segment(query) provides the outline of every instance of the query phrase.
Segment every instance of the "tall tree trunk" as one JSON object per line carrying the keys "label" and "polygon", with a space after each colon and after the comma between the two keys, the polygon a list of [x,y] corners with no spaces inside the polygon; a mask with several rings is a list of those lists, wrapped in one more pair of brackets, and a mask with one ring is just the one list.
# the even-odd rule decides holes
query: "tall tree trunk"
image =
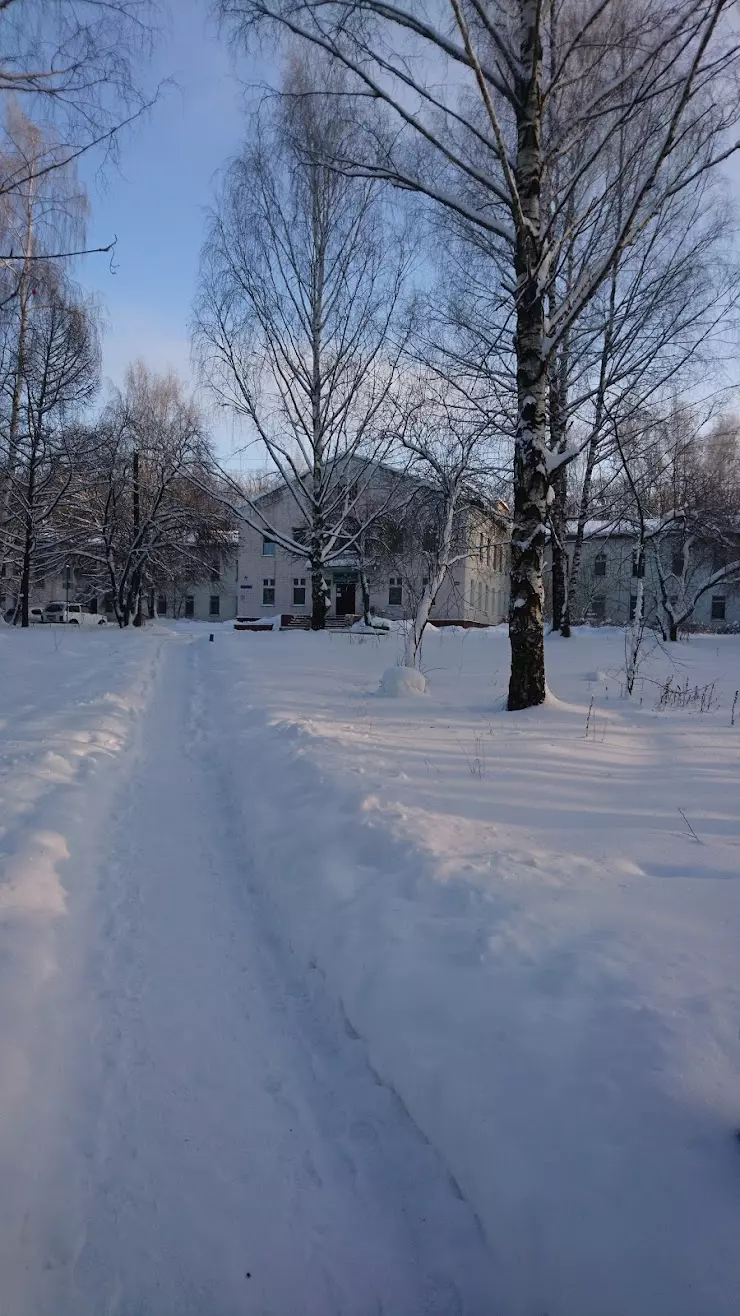
{"label": "tall tree trunk", "polygon": [[454,523],[458,492],[457,488],[448,488],[446,495],[446,502],[443,527],[435,565],[424,588],[406,637],[405,652],[405,666],[418,669],[423,635],[438,593],[449,567],[452,554]]}
{"label": "tall tree trunk", "polygon": [[565,620],[569,627],[576,617],[576,598],[580,575],[580,570],[585,531],[590,509],[591,488],[601,435],[595,428],[588,446],[585,473],[580,497],[576,531],[571,560],[566,599]]}
{"label": "tall tree trunk", "polygon": [[545,312],[538,278],[541,253],[540,216],[541,180],[541,52],[538,5],[523,6],[521,64],[531,75],[518,86],[516,182],[521,213],[517,223],[515,263],[517,294],[515,346],[517,369],[517,419],[514,472],[514,506],[511,551],[511,586],[509,623],[512,662],[507,707],[514,711],[543,703],[546,697],[544,649],[544,609],[543,564],[547,514]]}
{"label": "tall tree trunk", "polygon": [[359,572],[362,602],[363,620],[365,625],[368,626],[372,625],[370,610],[370,592],[367,574],[363,566]]}
{"label": "tall tree trunk", "polygon": [[[33,504],[29,502],[25,518],[24,541],[21,581],[21,627],[29,628],[30,618],[29,612],[30,602],[31,574],[34,542]],[[29,499],[33,499],[33,474],[30,475],[28,491]]]}
{"label": "tall tree trunk", "polygon": [[0,563],[7,565],[9,556],[12,486],[16,463],[26,361],[26,346],[30,309],[30,300],[33,294],[31,282],[31,259],[34,247],[35,214],[34,209],[34,185],[32,180],[26,199],[26,231],[24,237],[24,266],[20,276],[18,292],[19,304],[18,337],[8,430],[7,464],[0,525]]}
{"label": "tall tree trunk", "polygon": [[325,629],[328,606],[325,575],[323,566],[320,561],[318,564],[312,563],[311,572],[312,607],[311,622],[311,630],[318,631]]}
{"label": "tall tree trunk", "polygon": [[568,559],[566,549],[567,523],[566,509],[567,487],[567,476],[564,466],[556,472],[552,482],[554,496],[549,511],[551,538],[552,580],[552,631],[559,631],[564,638],[569,638],[571,633],[567,606],[568,584]]}
{"label": "tall tree trunk", "polygon": [[[134,571],[131,590],[132,602],[128,611],[133,614],[133,626],[142,627],[144,623],[142,608],[142,568],[139,553]],[[133,458],[133,483],[132,494],[134,541],[137,542],[138,534],[140,527],[140,478],[139,455],[138,451],[134,451]]]}

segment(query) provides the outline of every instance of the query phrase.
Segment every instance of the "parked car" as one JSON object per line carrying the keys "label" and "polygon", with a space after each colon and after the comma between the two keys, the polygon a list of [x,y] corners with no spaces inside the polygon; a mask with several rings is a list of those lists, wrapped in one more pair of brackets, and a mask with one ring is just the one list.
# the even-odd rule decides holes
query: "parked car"
{"label": "parked car", "polygon": [[[44,622],[44,610],[42,606],[31,606],[29,609],[29,623],[34,624],[40,624]],[[4,618],[7,623],[12,624],[16,614],[15,609],[11,608],[6,611]],[[20,623],[20,611],[17,617],[18,623]]]}
{"label": "parked car", "polygon": [[106,625],[106,618],[86,611],[81,603],[53,601],[45,607],[43,616],[46,623],[63,623],[85,627]]}

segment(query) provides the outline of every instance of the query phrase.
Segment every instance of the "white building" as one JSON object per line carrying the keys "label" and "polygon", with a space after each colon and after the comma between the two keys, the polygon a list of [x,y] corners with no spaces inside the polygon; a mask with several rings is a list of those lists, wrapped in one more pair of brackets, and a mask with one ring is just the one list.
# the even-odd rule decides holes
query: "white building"
{"label": "white building", "polygon": [[[309,563],[276,543],[276,534],[296,541],[305,536],[305,526],[295,524],[299,518],[298,505],[287,486],[263,494],[254,504],[268,527],[263,532],[243,521],[240,534],[238,575],[239,581],[238,616],[245,621],[278,614],[307,619],[311,613],[311,580]],[[468,624],[491,625],[505,620],[508,613],[508,512],[502,503],[490,507],[480,502],[469,506],[458,516],[456,559],[440,589],[430,620],[460,621]],[[378,616],[399,619],[412,615],[415,600],[425,580],[424,531],[407,523],[419,515],[418,511],[398,526],[399,543],[392,553],[385,554],[385,563],[367,570],[371,611]],[[338,555],[325,572],[330,618],[362,616],[360,553],[351,546],[344,555]],[[378,464],[376,482],[368,481],[369,494],[375,486],[381,506],[385,497],[384,468]],[[407,487],[422,490],[421,502],[431,507],[435,494],[409,479]],[[398,474],[392,471],[391,478],[398,481]]]}
{"label": "white building", "polygon": [[[573,620],[625,625],[633,615],[636,604],[639,566],[634,528],[595,520],[586,524]],[[661,589],[656,557],[659,551],[667,593],[674,600],[684,592],[691,598],[730,557],[740,559],[740,533],[736,549],[696,543],[687,564],[683,560],[680,533],[667,532],[658,539],[648,539],[644,562],[644,604],[646,620],[651,624],[657,622],[661,600]],[[701,594],[684,626],[719,630],[740,625],[740,578],[730,578],[718,582]],[[566,542],[568,557],[572,559],[576,527],[570,525]],[[547,580],[549,602],[550,574],[548,569]],[[651,524],[647,533],[652,534],[656,527]]]}

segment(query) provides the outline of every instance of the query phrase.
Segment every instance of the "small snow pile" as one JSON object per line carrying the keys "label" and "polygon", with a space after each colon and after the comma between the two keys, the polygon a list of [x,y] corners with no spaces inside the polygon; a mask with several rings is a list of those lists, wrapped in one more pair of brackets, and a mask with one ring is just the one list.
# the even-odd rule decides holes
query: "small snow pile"
{"label": "small snow pile", "polygon": [[402,697],[409,694],[420,695],[426,693],[426,678],[416,669],[404,666],[395,666],[386,670],[381,678],[378,693],[390,697]]}
{"label": "small snow pile", "polygon": [[351,626],[351,631],[357,633],[368,634],[380,632],[385,633],[389,632],[391,628],[389,623],[386,619],[376,618],[371,618],[370,624],[366,624],[364,620],[360,619]]}
{"label": "small snow pile", "polygon": [[272,631],[279,631],[281,628],[281,614],[277,614],[241,622],[237,618],[237,625],[243,629],[258,629],[265,630],[269,627]]}

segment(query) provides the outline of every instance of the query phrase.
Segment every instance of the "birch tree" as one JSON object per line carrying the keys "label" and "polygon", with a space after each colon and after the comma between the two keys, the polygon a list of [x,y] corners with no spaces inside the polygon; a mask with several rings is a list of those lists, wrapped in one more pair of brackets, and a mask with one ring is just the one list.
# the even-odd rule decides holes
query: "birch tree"
{"label": "birch tree", "polygon": [[[2,454],[0,493],[0,563],[7,577],[15,540],[11,514],[11,496],[16,476],[28,378],[28,344],[37,327],[41,333],[51,304],[57,302],[69,259],[54,261],[60,266],[58,277],[52,274],[48,253],[83,244],[88,200],[73,163],[64,162],[62,146],[51,129],[42,129],[14,105],[5,115],[5,162],[24,178],[14,190],[0,197],[0,238],[17,256],[5,264],[6,285],[12,288],[1,313],[4,321],[4,366],[0,399],[0,450]],[[56,168],[44,172],[45,165],[53,160]]]}
{"label": "birch tree", "polygon": [[[689,188],[735,148],[718,145],[718,131],[736,122],[738,109],[733,77],[739,54],[730,0],[592,0],[559,4],[559,56],[551,62],[547,56],[553,0],[400,0],[396,5],[376,0],[221,0],[219,9],[240,37],[267,24],[319,47],[344,67],[355,91],[385,106],[395,127],[378,145],[377,134],[345,153],[345,170],[415,191],[485,231],[497,244],[515,319],[517,422],[515,447],[510,624],[512,659],[508,703],[513,710],[542,702],[546,694],[543,633],[543,554],[552,480],[573,453],[551,451],[547,430],[547,383],[550,361],[636,235],[650,227],[670,191]],[[633,152],[620,178],[622,209],[619,227],[603,240],[615,200],[615,176],[606,166],[623,124],[631,124]],[[549,100],[565,85],[578,84],[580,98],[549,138],[545,120]],[[568,293],[549,313],[550,287],[576,235],[579,256]],[[690,140],[695,165],[678,181],[668,165]],[[556,206],[546,209],[547,179],[557,159],[563,167]]]}
{"label": "birch tree", "polygon": [[55,125],[59,140],[65,142],[65,154],[21,169],[16,162],[0,174],[0,196],[66,165],[96,145],[113,152],[120,127],[148,103],[139,81],[143,61],[152,49],[159,6],[158,0],[2,0],[0,7],[0,101],[12,99],[41,126]]}
{"label": "birch tree", "polygon": [[404,666],[419,668],[424,634],[437,598],[444,584],[451,581],[455,566],[467,560],[473,553],[468,518],[473,509],[486,508],[489,502],[479,493],[475,465],[471,458],[476,441],[474,435],[463,438],[451,428],[446,431],[435,425],[434,435],[428,432],[417,434],[410,442],[419,445],[418,477],[426,470],[426,482],[419,490],[414,505],[415,518],[404,538],[402,555],[398,556],[398,573],[403,575],[405,588],[411,607],[410,623],[407,630],[404,654]]}
{"label": "birch tree", "polygon": [[[254,137],[227,172],[204,252],[196,317],[196,339],[204,378],[219,402],[245,421],[251,437],[260,443],[294,501],[300,540],[271,523],[265,501],[246,500],[241,512],[246,520],[285,550],[308,561],[312,588],[312,629],[323,628],[327,610],[326,571],[358,539],[357,519],[378,461],[389,451],[390,400],[405,338],[397,323],[408,260],[404,243],[390,225],[378,182],[348,178],[327,162],[345,156],[358,132],[341,76],[324,61],[320,76],[303,61],[289,64],[283,96],[261,106]],[[328,89],[328,95],[317,95],[317,84]]]}
{"label": "birch tree", "polygon": [[20,597],[22,626],[28,627],[32,576],[40,534],[53,535],[55,514],[66,498],[71,497],[84,476],[87,455],[74,421],[95,395],[100,379],[100,349],[94,313],[61,282],[57,273],[47,271],[41,292],[44,304],[36,311],[26,345],[22,383],[22,425],[17,438],[16,462],[11,479],[11,494],[20,535]]}

